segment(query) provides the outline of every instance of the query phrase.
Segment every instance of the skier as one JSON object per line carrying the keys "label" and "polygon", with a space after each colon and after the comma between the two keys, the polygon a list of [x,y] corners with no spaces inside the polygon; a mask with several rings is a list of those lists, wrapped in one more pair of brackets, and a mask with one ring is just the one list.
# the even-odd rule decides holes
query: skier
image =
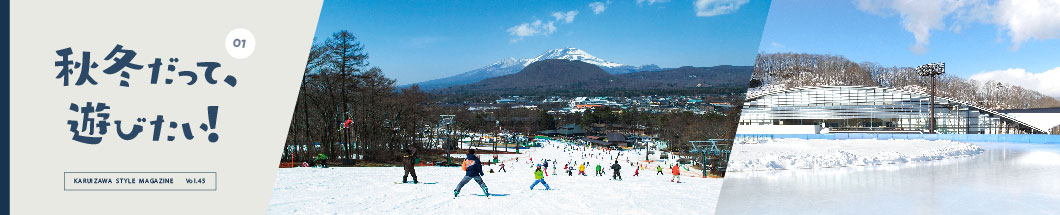
{"label": "skier", "polygon": [[596,176],[602,176],[603,174],[602,166],[598,164],[596,166]]}
{"label": "skier", "polygon": [[675,182],[676,179],[676,183],[680,183],[680,171],[679,164],[675,164],[672,169],[673,177],[671,181],[671,182]]}
{"label": "skier", "polygon": [[546,188],[545,190],[550,190],[550,189],[549,185],[545,182],[543,178],[544,178],[543,174],[542,165],[537,165],[537,167],[534,173],[535,175],[535,179],[536,179],[532,185],[531,184],[530,190],[534,190],[532,189],[539,183],[543,184]]}
{"label": "skier", "polygon": [[481,176],[484,176],[480,159],[475,155],[475,149],[469,149],[466,159],[472,161],[471,165],[467,166],[465,175],[458,185],[454,191],[454,198],[459,194],[462,187],[472,179],[474,179],[479,185],[482,189],[486,197],[490,197],[488,191],[486,184],[482,181]]}
{"label": "skier", "polygon": [[543,166],[546,171],[544,173],[546,177],[548,175],[547,171],[549,163],[547,160],[544,160],[543,162]]}
{"label": "skier", "polygon": [[660,164],[659,166],[658,164],[657,169],[657,175],[663,175],[663,169]]}
{"label": "skier", "polygon": [[406,149],[402,160],[404,167],[404,173],[402,183],[408,183],[407,180],[410,173],[413,178],[413,183],[418,184],[418,178],[415,172],[414,165],[415,165],[414,161],[416,160],[416,151],[414,147],[410,149]]}
{"label": "skier", "polygon": [[613,168],[613,180],[621,180],[621,177],[620,172],[621,166],[617,160],[616,160],[614,164],[611,167],[612,170]]}
{"label": "skier", "polygon": [[567,170],[568,176],[572,176],[573,174],[573,167],[568,167],[570,168],[565,168],[566,172]]}
{"label": "skier", "polygon": [[314,162],[323,168],[327,168],[327,164],[326,162],[328,158],[328,156],[324,154],[320,153],[322,154],[318,154],[318,156],[314,158]]}
{"label": "skier", "polygon": [[506,172],[505,165],[504,163],[501,163],[498,172],[502,171]]}
{"label": "skier", "polygon": [[587,176],[585,172],[585,165],[583,164],[581,165],[580,165],[578,169],[579,169],[579,175],[586,176]]}
{"label": "skier", "polygon": [[639,176],[639,169],[641,168],[635,168],[635,172],[633,176]]}

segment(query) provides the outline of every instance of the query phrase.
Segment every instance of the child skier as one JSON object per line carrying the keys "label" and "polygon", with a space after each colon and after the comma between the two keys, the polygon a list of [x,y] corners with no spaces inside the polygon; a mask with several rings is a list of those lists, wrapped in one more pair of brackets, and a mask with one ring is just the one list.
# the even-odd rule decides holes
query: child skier
{"label": "child skier", "polygon": [[505,165],[506,164],[502,163],[501,162],[500,167],[498,171],[499,172],[501,171],[506,172]]}
{"label": "child skier", "polygon": [[663,175],[663,169],[660,164],[659,166],[658,164],[657,169],[657,175]]}
{"label": "child skier", "polygon": [[633,176],[639,176],[639,169],[641,168],[635,168],[635,172]]}
{"label": "child skier", "polygon": [[484,176],[480,159],[475,155],[475,149],[469,149],[466,159],[472,161],[471,165],[467,166],[465,175],[458,185],[454,191],[454,198],[459,194],[462,187],[472,179],[474,179],[476,183],[478,183],[482,189],[487,198],[489,195],[488,190],[486,184],[482,181],[481,176]]}
{"label": "child skier", "polygon": [[579,169],[579,173],[578,174],[583,176],[587,176],[585,172],[585,165],[583,164],[581,165],[580,165],[578,169]]}
{"label": "child skier", "polygon": [[675,182],[676,179],[676,183],[680,183],[680,169],[679,164],[675,164],[672,169],[673,178],[672,178],[671,182]]}
{"label": "child skier", "polygon": [[621,166],[617,160],[616,160],[614,164],[611,167],[612,170],[613,168],[613,180],[621,180],[621,177],[620,172]]}
{"label": "child skier", "polygon": [[602,176],[603,174],[602,166],[598,164],[596,166],[596,176]]}
{"label": "child skier", "polygon": [[549,185],[545,182],[543,178],[544,178],[542,167],[541,165],[537,165],[537,167],[534,173],[535,175],[535,179],[536,179],[531,186],[530,189],[531,190],[539,183],[543,184],[546,188],[545,190],[550,190],[550,189]]}

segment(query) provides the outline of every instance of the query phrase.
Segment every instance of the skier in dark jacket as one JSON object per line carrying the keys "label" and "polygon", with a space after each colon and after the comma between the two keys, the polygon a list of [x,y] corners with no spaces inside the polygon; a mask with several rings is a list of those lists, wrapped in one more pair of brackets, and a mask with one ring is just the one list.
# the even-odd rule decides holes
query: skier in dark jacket
{"label": "skier in dark jacket", "polygon": [[544,160],[543,162],[543,166],[545,170],[544,171],[544,175],[547,176],[548,174],[547,170],[549,165],[549,164],[548,160]]}
{"label": "skier in dark jacket", "polygon": [[488,189],[486,185],[481,178],[484,174],[482,170],[481,160],[474,154],[476,150],[472,149],[468,149],[467,159],[473,162],[471,165],[467,166],[465,175],[458,185],[454,191],[454,198],[459,194],[462,187],[472,179],[474,179],[476,183],[478,183],[481,188],[486,196],[489,197]]}
{"label": "skier in dark jacket", "polygon": [[621,169],[621,165],[618,164],[618,161],[614,161],[616,162],[612,165],[611,164],[611,169],[613,169],[613,179],[616,180],[621,180],[620,169]]}
{"label": "skier in dark jacket", "polygon": [[410,174],[413,178],[413,183],[418,184],[418,178],[415,172],[414,166],[415,164],[416,152],[415,148],[405,149],[405,155],[401,158],[404,166],[404,174],[403,178],[402,183],[408,183],[407,180]]}

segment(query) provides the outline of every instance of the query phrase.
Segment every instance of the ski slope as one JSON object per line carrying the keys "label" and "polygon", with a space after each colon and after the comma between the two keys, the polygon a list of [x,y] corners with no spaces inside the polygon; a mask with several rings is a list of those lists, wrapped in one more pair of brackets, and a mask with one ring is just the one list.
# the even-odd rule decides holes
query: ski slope
{"label": "ski slope", "polygon": [[885,140],[867,139],[845,140],[770,139],[757,142],[744,142],[734,146],[727,172],[770,170],[799,169],[830,168],[840,167],[878,165],[939,160],[960,157],[972,156],[984,152],[980,147],[972,144],[945,140]]}
{"label": "ski slope", "polygon": [[[643,159],[643,154],[623,152],[619,159],[622,166],[623,181],[611,180],[610,160],[619,153],[599,150],[563,150],[563,142],[548,142],[542,147],[522,150],[523,154],[499,156],[506,165],[507,172],[488,173],[490,169],[498,170],[499,166],[484,166],[487,175],[482,177],[493,196],[486,198],[473,180],[466,185],[458,197],[454,198],[452,191],[465,173],[458,167],[416,167],[421,184],[399,184],[403,171],[401,167],[302,168],[280,168],[268,210],[268,214],[560,214],[713,214],[722,183],[721,179],[690,177],[691,172],[683,172],[681,183],[671,183],[670,169],[664,167],[664,175],[655,175],[655,164],[650,164],[650,170],[640,170],[641,176],[632,176],[634,170],[625,159],[635,162]],[[558,167],[554,175],[549,165],[549,175],[544,178],[553,190],[546,190],[539,184],[533,191],[528,188],[534,182],[533,165],[528,162],[531,157],[537,165],[544,158],[557,160]],[[561,170],[567,161],[590,162],[585,171],[589,176],[570,176]],[[607,173],[603,176],[593,176],[595,164],[601,164]],[[484,162],[493,156],[479,155]],[[593,158],[581,158],[591,153]]]}

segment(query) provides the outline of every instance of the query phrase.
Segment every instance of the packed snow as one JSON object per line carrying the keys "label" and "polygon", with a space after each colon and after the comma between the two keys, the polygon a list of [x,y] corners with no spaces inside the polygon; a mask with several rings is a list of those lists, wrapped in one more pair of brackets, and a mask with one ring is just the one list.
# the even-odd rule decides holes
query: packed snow
{"label": "packed snow", "polygon": [[728,168],[729,172],[748,171],[827,168],[857,166],[879,165],[938,160],[959,157],[973,156],[984,151],[978,146],[967,143],[944,140],[883,140],[869,139],[847,140],[816,140],[794,139],[768,139],[766,140],[738,142],[733,148]]}
{"label": "packed snow", "polygon": [[[505,165],[506,172],[498,172],[499,165],[483,166],[485,174],[482,178],[492,196],[487,198],[473,180],[464,186],[458,197],[453,198],[453,191],[465,173],[458,167],[416,167],[421,184],[400,184],[403,171],[401,167],[364,167],[296,168],[280,169],[268,210],[272,214],[511,214],[713,214],[723,179],[696,177],[699,170],[682,167],[681,183],[671,183],[671,169],[666,167],[667,161],[643,162],[644,154],[640,151],[609,151],[573,146],[557,141],[547,141],[540,147],[521,150],[522,154],[502,154],[498,156]],[[534,181],[534,166],[541,163],[543,159],[550,159],[548,174],[545,179],[551,190],[539,184],[531,191],[530,186]],[[589,176],[579,176],[576,168],[571,176],[561,169],[569,162],[574,163],[588,162],[585,172]],[[611,180],[612,172],[609,167],[617,159],[622,166],[621,173],[623,180]],[[594,176],[596,164],[602,165],[604,176]],[[491,154],[480,154],[483,163],[493,159]],[[664,164],[663,175],[656,175],[656,165]],[[632,176],[637,165],[643,165],[639,176]]]}

